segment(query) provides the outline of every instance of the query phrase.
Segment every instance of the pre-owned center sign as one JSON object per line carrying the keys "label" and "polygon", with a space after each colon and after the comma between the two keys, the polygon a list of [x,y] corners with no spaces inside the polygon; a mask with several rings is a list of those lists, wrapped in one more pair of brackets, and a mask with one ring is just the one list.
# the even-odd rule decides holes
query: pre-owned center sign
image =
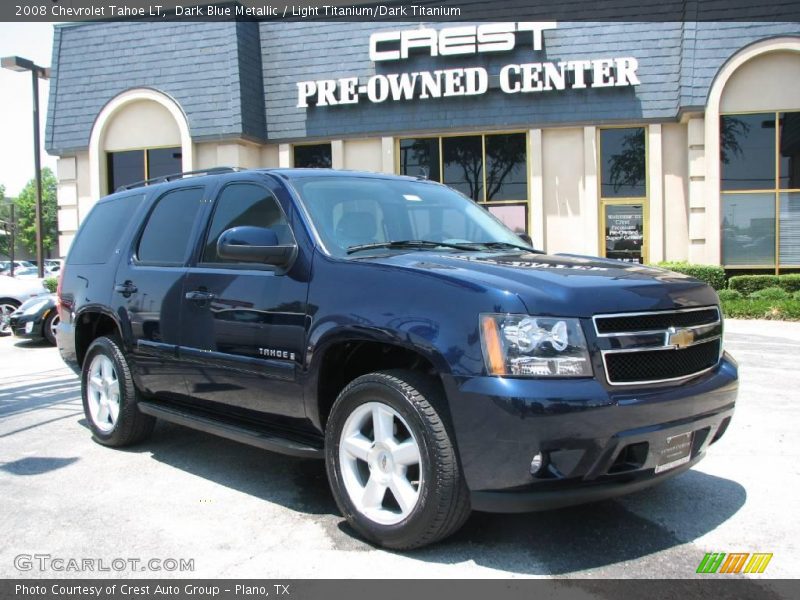
{"label": "pre-owned center sign", "polygon": [[[481,66],[435,70],[377,74],[362,80],[356,77],[302,81],[297,83],[298,108],[305,108],[312,104],[319,106],[331,106],[357,104],[364,98],[373,103],[461,96],[479,96],[489,90],[489,72]],[[433,56],[465,56],[478,54],[508,52],[515,49],[519,39],[525,39],[529,34],[532,52],[542,51],[544,31],[557,28],[556,22],[518,22],[514,23],[492,23],[436,29],[425,28],[373,33],[370,37],[369,57],[373,62],[406,60],[415,53],[426,52]],[[500,91],[507,94],[550,92],[556,90],[634,86],[640,83],[637,73],[638,61],[632,57],[600,58],[506,64],[498,73]]]}

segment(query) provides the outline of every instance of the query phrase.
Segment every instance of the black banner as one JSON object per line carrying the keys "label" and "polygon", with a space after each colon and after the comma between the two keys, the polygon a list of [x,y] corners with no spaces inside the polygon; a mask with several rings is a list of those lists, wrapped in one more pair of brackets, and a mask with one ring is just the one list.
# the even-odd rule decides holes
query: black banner
{"label": "black banner", "polygon": [[534,2],[527,0],[417,0],[388,0],[384,2],[349,2],[341,0],[309,0],[305,2],[283,3],[273,0],[245,0],[215,3],[192,0],[177,2],[170,0],[120,0],[116,2],[101,0],[13,0],[0,3],[0,21],[26,21],[151,20],[177,19],[198,21],[231,20],[279,20],[372,21],[435,22],[524,20],[543,21],[770,21],[775,22],[800,21],[800,3],[794,0],[666,0],[545,0]]}

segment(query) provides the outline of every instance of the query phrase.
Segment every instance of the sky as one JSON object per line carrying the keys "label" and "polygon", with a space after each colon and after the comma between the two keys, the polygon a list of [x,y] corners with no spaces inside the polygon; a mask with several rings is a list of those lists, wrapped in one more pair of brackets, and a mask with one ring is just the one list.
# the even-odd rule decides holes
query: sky
{"label": "sky", "polygon": [[[31,77],[29,73],[21,73],[0,69],[0,184],[6,187],[6,197],[15,197],[34,174]],[[39,66],[50,67],[53,31],[53,23],[0,23],[0,57],[15,55],[32,60]],[[56,159],[47,155],[44,149],[45,122],[49,88],[48,81],[40,80],[40,124],[42,166],[48,166],[55,172]]]}

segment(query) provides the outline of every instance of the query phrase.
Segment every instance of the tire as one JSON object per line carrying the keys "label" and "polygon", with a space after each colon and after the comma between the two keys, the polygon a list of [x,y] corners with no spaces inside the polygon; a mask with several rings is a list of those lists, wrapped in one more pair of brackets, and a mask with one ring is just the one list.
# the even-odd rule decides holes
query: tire
{"label": "tire", "polygon": [[424,546],[445,538],[460,528],[470,514],[469,493],[462,475],[442,393],[436,381],[424,374],[405,370],[392,370],[368,374],[355,379],[341,392],[332,408],[326,430],[325,454],[328,477],[337,505],[353,529],[366,539],[387,548],[405,550]]}
{"label": "tire", "polygon": [[129,363],[117,340],[109,337],[100,337],[93,341],[86,353],[81,372],[82,396],[84,413],[95,440],[104,446],[121,447],[135,444],[149,437],[155,424],[155,418],[140,412],[137,406],[140,396],[134,384]]}
{"label": "tire", "polygon": [[57,345],[56,337],[54,329],[58,326],[60,319],[58,309],[53,309],[44,322],[42,326],[42,334],[44,339],[50,344],[54,346]]}
{"label": "tire", "polygon": [[21,305],[18,301],[11,298],[2,298],[0,301],[0,336],[5,336],[11,334],[11,327],[9,319],[10,315]]}

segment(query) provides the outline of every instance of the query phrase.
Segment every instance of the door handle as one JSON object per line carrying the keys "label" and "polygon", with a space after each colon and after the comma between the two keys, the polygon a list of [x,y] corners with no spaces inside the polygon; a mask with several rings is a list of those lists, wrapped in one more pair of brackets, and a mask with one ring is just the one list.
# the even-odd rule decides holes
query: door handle
{"label": "door handle", "polygon": [[120,293],[124,296],[127,297],[134,293],[138,292],[138,288],[129,280],[128,280],[121,284],[116,284],[114,287],[114,291]]}
{"label": "door handle", "polygon": [[216,298],[215,294],[210,292],[199,290],[193,290],[185,293],[185,299],[188,300],[198,302],[205,302],[210,301]]}

